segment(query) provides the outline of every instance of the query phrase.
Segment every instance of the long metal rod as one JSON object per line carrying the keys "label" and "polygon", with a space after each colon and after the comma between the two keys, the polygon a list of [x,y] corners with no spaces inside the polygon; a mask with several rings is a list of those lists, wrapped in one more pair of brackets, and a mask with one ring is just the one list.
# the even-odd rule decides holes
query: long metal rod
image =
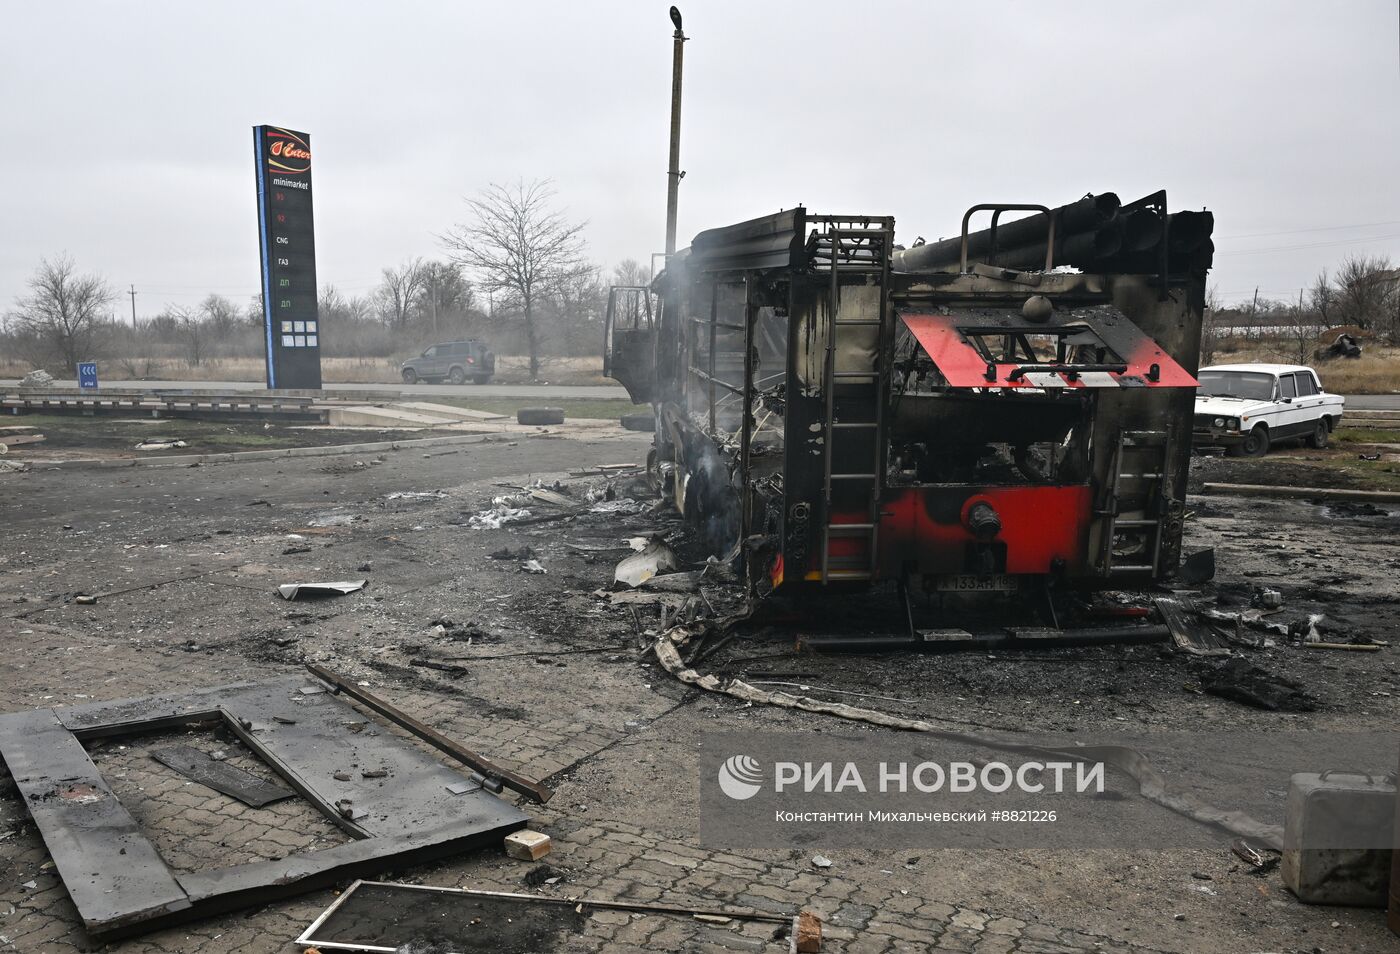
{"label": "long metal rod", "polygon": [[[741,430],[739,453],[742,497],[741,502],[741,541],[747,541],[751,532],[752,516],[751,467],[751,446],[754,429],[753,405],[755,362],[754,331],[758,309],[754,301],[754,275],[750,273],[745,276],[745,315],[743,384]],[[746,573],[750,569],[745,559]]]}
{"label": "long metal rod", "polygon": [[683,60],[683,44],[687,40],[682,30],[680,12],[673,5],[670,9],[670,15],[675,27],[673,38],[673,65],[669,154],[665,251],[668,258],[676,251],[676,243],[678,200],[678,190],[681,174],[679,166]]}
{"label": "long metal rod", "polygon": [[856,636],[824,638],[819,636],[803,638],[800,642],[805,649],[836,653],[886,652],[902,650],[930,654],[960,651],[1030,651],[1046,648],[1069,648],[1105,645],[1140,645],[1167,642],[1171,637],[1169,627],[1162,625],[1076,630],[1065,630],[1054,636],[1019,637],[1005,634],[912,640],[905,636],[860,637]]}
{"label": "long metal rod", "polygon": [[547,802],[554,795],[551,789],[495,764],[488,759],[467,749],[389,703],[373,695],[340,676],[308,661],[306,666],[315,676],[334,688],[336,692],[345,694],[403,728],[434,747],[490,779],[499,779],[504,786],[540,804]]}

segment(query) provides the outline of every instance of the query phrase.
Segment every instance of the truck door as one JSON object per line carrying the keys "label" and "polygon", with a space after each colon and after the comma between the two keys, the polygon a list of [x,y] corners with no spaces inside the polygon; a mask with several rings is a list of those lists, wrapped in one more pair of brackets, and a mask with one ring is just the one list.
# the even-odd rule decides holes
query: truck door
{"label": "truck door", "polygon": [[626,388],[634,404],[651,403],[655,393],[655,321],[652,290],[645,286],[611,286],[605,322],[604,361],[603,376],[613,378]]}

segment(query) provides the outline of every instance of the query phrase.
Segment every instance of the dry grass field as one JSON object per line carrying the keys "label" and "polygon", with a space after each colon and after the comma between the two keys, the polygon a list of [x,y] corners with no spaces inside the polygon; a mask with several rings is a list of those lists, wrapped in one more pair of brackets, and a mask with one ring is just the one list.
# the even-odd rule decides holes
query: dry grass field
{"label": "dry grass field", "polygon": [[[104,381],[150,380],[257,381],[263,378],[263,360],[251,358],[220,358],[193,367],[180,359],[131,358],[99,361],[100,378]],[[1328,392],[1347,394],[1400,393],[1400,348],[1369,344],[1360,360],[1337,359],[1314,363]],[[323,379],[329,383],[381,384],[399,382],[401,360],[386,358],[327,358],[323,360]],[[550,357],[543,359],[540,382],[570,385],[614,385],[613,381],[602,376],[602,357]],[[1211,364],[1263,362],[1291,363],[1296,360],[1281,343],[1231,341],[1216,351]],[[528,358],[524,356],[498,356],[495,383],[529,383]],[[22,377],[32,367],[26,362],[0,357],[0,379]]]}
{"label": "dry grass field", "polygon": [[[265,374],[262,359],[244,358],[225,358],[206,361],[197,366],[191,366],[181,359],[122,359],[99,361],[99,380],[110,382],[136,380],[260,381]],[[323,380],[329,383],[385,384],[400,381],[400,360],[379,358],[324,358],[322,364]],[[570,385],[612,385],[616,383],[602,377],[602,358],[550,357],[543,359],[540,382]],[[492,383],[529,383],[528,358],[524,356],[497,356],[497,372]],[[0,379],[19,378],[33,368],[26,362],[0,358]]]}

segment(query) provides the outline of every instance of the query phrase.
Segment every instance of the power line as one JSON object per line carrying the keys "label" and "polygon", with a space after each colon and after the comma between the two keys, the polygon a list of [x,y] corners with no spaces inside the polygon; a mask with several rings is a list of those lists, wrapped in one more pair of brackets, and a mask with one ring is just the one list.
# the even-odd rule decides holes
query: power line
{"label": "power line", "polygon": [[1281,251],[1287,251],[1360,244],[1375,242],[1388,241],[1400,238],[1400,232],[1361,238],[1348,239],[1324,242],[1265,247],[1249,249],[1227,250],[1216,250],[1215,256],[1254,254]]}
{"label": "power line", "polygon": [[1226,234],[1220,238],[1235,239],[1309,233],[1316,232],[1385,227],[1395,225],[1400,225],[1400,220],[1381,222],[1356,224],[1265,232],[1237,234]]}

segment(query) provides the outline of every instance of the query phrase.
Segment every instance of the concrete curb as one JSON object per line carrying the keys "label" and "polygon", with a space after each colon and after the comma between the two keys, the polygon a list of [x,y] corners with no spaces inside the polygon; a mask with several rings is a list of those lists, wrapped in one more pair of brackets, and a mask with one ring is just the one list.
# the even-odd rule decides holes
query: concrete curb
{"label": "concrete curb", "polygon": [[137,458],[107,458],[37,461],[27,461],[30,471],[65,469],[91,469],[133,467],[188,467],[194,464],[233,463],[289,458],[314,457],[385,451],[394,451],[445,445],[481,443],[500,440],[499,435],[474,433],[470,434],[406,440],[276,449],[252,451]]}

